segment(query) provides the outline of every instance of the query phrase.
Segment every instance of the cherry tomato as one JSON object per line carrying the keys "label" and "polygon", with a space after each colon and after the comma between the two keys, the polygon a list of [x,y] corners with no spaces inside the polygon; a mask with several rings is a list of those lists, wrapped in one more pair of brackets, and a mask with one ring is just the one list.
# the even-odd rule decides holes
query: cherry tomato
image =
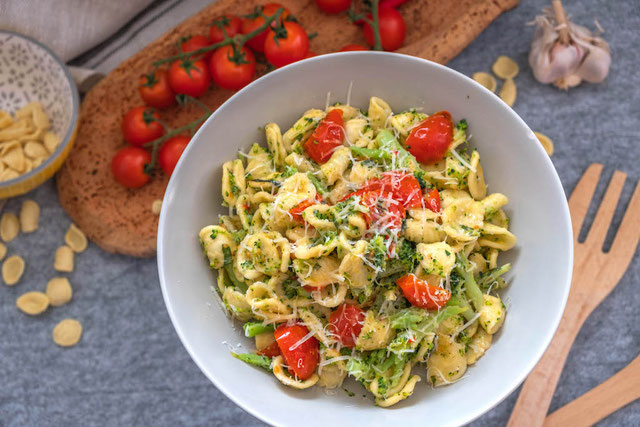
{"label": "cherry tomato", "polygon": [[430,163],[438,161],[442,159],[446,153],[453,139],[453,124],[450,113],[446,111],[442,111],[428,117],[418,125],[412,129],[405,142],[408,151],[421,163]]}
{"label": "cherry tomato", "polygon": [[303,147],[309,156],[316,162],[322,164],[328,161],[335,149],[343,144],[344,136],[344,123],[342,110],[338,109],[332,109],[325,117],[316,128],[312,134],[303,145]]}
{"label": "cherry tomato", "polygon": [[209,32],[209,39],[212,44],[223,41],[225,33],[229,38],[241,33],[242,27],[242,20],[238,17],[234,15],[224,15],[215,19],[213,22]]}
{"label": "cherry tomato", "polygon": [[139,92],[142,98],[147,105],[157,108],[167,108],[175,103],[175,95],[168,83],[167,71],[163,70],[158,70],[152,75],[146,75],[140,78]]}
{"label": "cherry tomato", "polygon": [[368,227],[373,227],[379,233],[389,230],[396,230],[402,228],[402,223],[406,216],[406,210],[402,204],[394,200],[392,193],[380,189],[378,190],[365,190],[361,197],[361,203],[369,209],[369,213],[365,215]]}
{"label": "cherry tomato", "polygon": [[[194,35],[185,39],[181,44],[181,52],[192,52],[208,46],[212,43],[210,41],[206,36],[202,35]],[[197,59],[205,58],[206,59],[210,58],[213,52],[209,51],[204,54],[192,57],[192,58]]]}
{"label": "cherry tomato", "polygon": [[273,342],[273,343],[266,347],[256,352],[260,355],[266,356],[272,358],[277,356],[281,354],[280,349],[277,342]]}
{"label": "cherry tomato", "polygon": [[270,29],[264,45],[264,52],[267,59],[270,63],[276,67],[281,67],[305,58],[308,52],[309,46],[309,41],[305,30],[298,23],[288,21],[283,24],[285,32],[283,36],[277,36],[273,29]]}
{"label": "cherry tomato", "polygon": [[419,183],[413,174],[393,171],[383,173],[381,178],[368,181],[362,189],[374,190],[381,189],[392,194],[393,199],[403,204],[404,207],[411,208],[424,207],[424,200],[422,196],[422,190]]}
{"label": "cherry tomato", "polygon": [[396,282],[401,289],[406,299],[414,306],[431,310],[436,310],[445,305],[451,297],[451,293],[445,289],[437,286],[430,285],[427,281],[419,279],[413,274],[408,274],[398,279]]}
{"label": "cherry tomato", "polygon": [[160,166],[167,175],[171,175],[179,159],[191,139],[189,136],[179,135],[169,139],[162,144],[158,153],[158,161]]}
{"label": "cherry tomato", "polygon": [[[380,36],[383,49],[387,51],[393,51],[399,48],[403,45],[406,33],[406,24],[401,14],[393,8],[388,6],[379,6],[379,20]],[[363,28],[363,33],[368,45],[375,46],[375,38],[373,30],[369,24],[365,22]],[[368,14],[368,19],[373,20],[371,14]]]}
{"label": "cherry tomato", "polygon": [[351,4],[351,0],[315,0],[315,2],[320,9],[324,12],[328,14],[337,14],[349,9]]}
{"label": "cherry tomato", "polygon": [[288,367],[289,372],[302,380],[305,380],[312,376],[319,362],[319,344],[316,338],[312,337],[303,342],[299,342],[310,332],[304,325],[298,324],[291,325],[283,324],[276,329],[274,333],[277,343]]}
{"label": "cherry tomato", "polygon": [[294,220],[302,222],[304,221],[302,216],[302,212],[308,207],[313,205],[318,202],[308,199],[304,200],[297,205],[288,212],[292,215],[292,216]]}
{"label": "cherry tomato", "polygon": [[149,152],[141,148],[128,146],[119,150],[113,158],[111,164],[112,174],[117,181],[124,186],[130,188],[137,188],[142,186],[150,180],[150,176],[144,172],[144,167],[151,162],[151,156]]}
{"label": "cherry tomato", "polygon": [[[244,19],[242,23],[242,34],[248,34],[262,26],[266,20],[259,14],[255,14],[255,13]],[[290,14],[290,11],[284,6],[278,3],[268,3],[263,6],[262,13],[268,17],[273,16],[280,7],[284,9],[280,16],[280,21],[284,21]],[[264,52],[264,44],[268,34],[268,30],[265,30],[246,42],[254,50],[258,52]]]}
{"label": "cherry tomato", "polygon": [[436,213],[441,212],[441,205],[440,198],[438,190],[434,188],[427,192],[426,197],[425,195],[426,207]]}
{"label": "cherry tomato", "polygon": [[179,60],[172,63],[169,70],[169,83],[173,91],[179,94],[184,94],[195,97],[198,97],[205,93],[210,84],[210,77],[207,65],[204,60]]}
{"label": "cherry tomato", "polygon": [[366,51],[370,49],[366,47],[358,44],[350,44],[343,47],[338,51],[340,52],[359,51]]}
{"label": "cherry tomato", "polygon": [[158,113],[147,107],[134,107],[127,112],[124,116],[121,126],[122,131],[125,141],[135,146],[141,146],[160,137],[164,134],[164,129],[160,122]]}
{"label": "cherry tomato", "polygon": [[357,306],[349,304],[343,304],[334,311],[331,314],[329,318],[329,331],[337,336],[338,340],[346,347],[351,348],[355,347],[355,342],[360,334],[364,323],[365,316],[365,312]]}
{"label": "cherry tomato", "polygon": [[251,82],[255,76],[256,70],[256,61],[254,56],[250,49],[243,47],[241,51],[242,63],[237,63],[232,60],[234,51],[232,46],[224,46],[216,50],[210,61],[210,72],[215,83],[222,88],[232,90],[239,90]]}
{"label": "cherry tomato", "polygon": [[311,58],[317,56],[318,54],[310,50],[307,52],[307,56],[306,54],[305,59]]}

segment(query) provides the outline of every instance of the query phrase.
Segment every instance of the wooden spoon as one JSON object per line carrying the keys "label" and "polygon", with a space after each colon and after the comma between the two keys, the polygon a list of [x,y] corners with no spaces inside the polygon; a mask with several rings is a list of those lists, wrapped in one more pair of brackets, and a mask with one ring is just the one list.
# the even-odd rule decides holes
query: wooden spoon
{"label": "wooden spoon", "polygon": [[628,365],[616,374],[596,387],[549,415],[544,422],[545,427],[557,427],[570,425],[574,427],[591,426],[622,407],[640,398],[640,354]]}
{"label": "wooden spoon", "polygon": [[587,169],[574,190],[569,200],[574,240],[574,263],[572,284],[565,311],[557,331],[549,347],[524,384],[508,423],[510,427],[519,426],[537,427],[543,425],[558,381],[570,349],[582,325],[589,315],[616,285],[626,270],[633,256],[640,237],[640,185],[636,185],[633,195],[609,252],[603,253],[602,247],[626,178],[625,174],[619,171],[614,173],[587,237],[583,244],[577,241],[578,236],[603,168],[602,164],[592,164]]}

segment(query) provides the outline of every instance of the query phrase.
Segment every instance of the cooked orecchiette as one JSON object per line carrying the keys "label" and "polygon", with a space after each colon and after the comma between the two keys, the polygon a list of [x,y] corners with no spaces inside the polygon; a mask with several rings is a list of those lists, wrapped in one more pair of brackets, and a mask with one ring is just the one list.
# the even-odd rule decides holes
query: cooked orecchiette
{"label": "cooked orecchiette", "polygon": [[494,296],[483,294],[483,304],[479,312],[479,323],[486,332],[490,334],[495,334],[501,327],[504,321],[506,313],[506,309],[500,298]]}
{"label": "cooked orecchiette", "polygon": [[436,341],[436,345],[431,355],[427,360],[427,375],[432,385],[437,386],[444,385],[455,381],[462,377],[466,371],[467,367],[467,362],[463,346],[456,342],[450,335],[439,334]]}

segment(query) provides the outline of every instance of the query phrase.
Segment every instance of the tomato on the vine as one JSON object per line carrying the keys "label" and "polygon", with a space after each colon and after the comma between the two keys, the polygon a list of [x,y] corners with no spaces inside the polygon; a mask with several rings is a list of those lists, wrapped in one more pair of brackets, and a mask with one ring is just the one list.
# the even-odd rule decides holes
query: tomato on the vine
{"label": "tomato on the vine", "polygon": [[164,70],[158,70],[152,75],[145,75],[140,78],[139,92],[142,98],[147,105],[157,108],[167,108],[175,103],[175,95],[170,86],[168,81],[167,72]]}
{"label": "tomato on the vine", "polygon": [[302,341],[307,335],[309,331],[306,326],[299,324],[290,325],[284,324],[276,329],[274,333],[277,343],[288,367],[289,372],[296,376],[301,380],[305,380],[312,376],[319,362],[319,344],[317,339],[312,336],[304,341]]}
{"label": "tomato on the vine", "polygon": [[343,304],[330,314],[329,321],[329,331],[337,336],[342,345],[349,348],[353,348],[363,326],[365,317],[365,312],[357,306],[349,304]]}
{"label": "tomato on the vine", "polygon": [[215,19],[212,24],[209,31],[209,38],[212,43],[217,43],[223,41],[225,33],[230,38],[242,32],[242,20],[238,16],[232,15],[224,15]]}
{"label": "tomato on the vine", "polygon": [[243,47],[237,56],[234,56],[234,49],[231,45],[223,46],[216,50],[210,61],[210,72],[215,83],[222,88],[232,90],[239,90],[251,82],[255,76],[256,70],[256,61],[254,56],[250,49]]}
{"label": "tomato on the vine", "polygon": [[[206,47],[211,44],[210,40],[204,35],[193,35],[184,39],[181,44],[181,51],[186,53],[195,51]],[[212,55],[212,51],[209,51],[203,54],[191,58],[199,59],[203,58],[208,59]]]}
{"label": "tomato on the vine", "polygon": [[175,168],[178,161],[189,142],[191,138],[185,135],[179,135],[171,138],[164,142],[160,148],[158,154],[158,162],[163,171],[170,176]]}
{"label": "tomato on the vine", "polygon": [[332,109],[318,125],[309,138],[303,143],[303,147],[309,156],[317,163],[322,164],[327,162],[336,148],[343,144],[344,138],[344,128],[343,111],[339,109]]}
{"label": "tomato on the vine", "polygon": [[351,0],[315,0],[315,2],[320,9],[324,12],[330,14],[337,14],[347,10],[351,4]]}
{"label": "tomato on the vine", "polygon": [[124,116],[121,125],[122,132],[125,141],[135,146],[141,146],[164,135],[164,129],[162,125],[159,121],[160,118],[158,113],[147,107],[134,107],[127,112]]}
{"label": "tomato on the vine", "polygon": [[405,142],[408,151],[421,163],[431,163],[441,160],[445,155],[449,147],[453,140],[453,129],[454,127],[450,113],[446,111],[441,111],[428,117],[415,127],[411,131]]}
{"label": "tomato on the vine", "polygon": [[350,44],[343,47],[338,51],[340,52],[359,51],[365,51],[370,50],[366,47],[358,44]]}
{"label": "tomato on the vine", "polygon": [[[290,15],[290,11],[284,6],[278,3],[269,3],[260,8],[256,9],[256,11],[245,18],[242,23],[242,34],[248,34],[262,26],[265,22],[265,18],[261,15],[272,17],[280,7],[284,9],[279,18],[280,22],[283,22]],[[247,45],[257,52],[264,52],[264,45],[269,31],[266,29],[246,42]]]}
{"label": "tomato on the vine", "polygon": [[[393,51],[399,48],[403,45],[406,33],[406,26],[403,16],[395,9],[388,6],[380,6],[378,10],[380,35],[382,48],[387,51]],[[372,27],[365,21],[363,28],[363,33],[368,45],[375,46],[375,36]],[[372,14],[368,14],[366,18],[373,20]]]}
{"label": "tomato on the vine", "polygon": [[112,174],[119,183],[129,188],[137,188],[142,186],[148,182],[150,177],[144,170],[145,166],[151,162],[151,156],[149,152],[139,147],[124,147],[118,151],[112,160],[111,165]]}
{"label": "tomato on the vine", "polygon": [[264,52],[267,59],[270,63],[276,67],[281,67],[306,58],[309,48],[309,40],[305,30],[298,23],[287,21],[282,26],[275,29],[270,29],[264,44]]}
{"label": "tomato on the vine", "polygon": [[178,60],[172,63],[169,70],[169,83],[174,92],[191,96],[198,97],[205,93],[210,84],[210,77],[208,67],[204,60],[194,60],[189,59],[185,60]]}

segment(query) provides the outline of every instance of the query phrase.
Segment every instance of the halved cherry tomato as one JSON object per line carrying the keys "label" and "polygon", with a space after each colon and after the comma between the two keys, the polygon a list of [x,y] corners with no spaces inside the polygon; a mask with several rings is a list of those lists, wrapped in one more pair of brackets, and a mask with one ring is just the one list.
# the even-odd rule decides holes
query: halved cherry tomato
{"label": "halved cherry tomato", "polygon": [[339,50],[339,52],[358,51],[366,51],[370,49],[366,47],[358,44],[350,44],[343,47]]}
{"label": "halved cherry tomato", "polygon": [[139,147],[164,135],[164,129],[159,121],[160,117],[153,109],[145,107],[134,107],[127,112],[124,116],[121,126],[122,131],[125,141],[135,146]]}
{"label": "halved cherry tomato", "polygon": [[234,50],[232,46],[223,46],[216,50],[210,61],[210,72],[215,83],[222,88],[232,90],[239,90],[251,82],[255,76],[256,70],[256,61],[254,56],[250,49],[243,47],[239,59],[240,63],[234,62]]}
{"label": "halved cherry tomato", "polygon": [[267,59],[271,64],[278,68],[306,58],[309,47],[309,42],[307,34],[303,27],[294,22],[287,21],[283,23],[284,31],[280,34],[271,29],[264,43],[264,52]]}
{"label": "halved cherry tomato", "polygon": [[351,0],[315,0],[315,2],[320,9],[324,12],[328,14],[337,14],[347,10],[351,4]]}
{"label": "halved cherry tomato", "polygon": [[394,199],[401,203],[407,208],[415,208],[424,206],[424,200],[422,196],[422,190],[419,183],[413,174],[395,171],[392,171],[383,173],[381,178],[368,181],[362,189],[376,190],[379,189],[392,193]]}
{"label": "halved cherry tomato", "polygon": [[272,358],[277,356],[281,354],[280,349],[277,342],[273,342],[273,343],[266,347],[258,351],[257,350],[257,354],[265,356]]}
{"label": "halved cherry tomato", "polygon": [[305,59],[311,58],[317,56],[318,54],[310,50],[307,52],[307,56],[306,54]]}
{"label": "halved cherry tomato", "polygon": [[302,222],[303,220],[302,213],[306,208],[315,204],[319,201],[317,194],[316,196],[316,200],[306,199],[301,202],[293,208],[288,211],[292,216],[294,220]]}
{"label": "halved cherry tomato", "polygon": [[451,297],[451,293],[447,290],[437,286],[430,285],[427,281],[419,279],[413,274],[408,274],[398,279],[396,282],[401,289],[406,299],[414,306],[426,309],[435,310],[445,305]]}
{"label": "halved cherry tomato", "polygon": [[168,82],[167,71],[159,69],[152,75],[141,76],[139,88],[139,93],[146,104],[155,108],[167,108],[175,103],[175,95]]}
{"label": "halved cherry tomato", "polygon": [[224,40],[225,33],[229,38],[241,33],[242,27],[242,20],[238,16],[232,15],[224,15],[215,19],[214,20],[209,31],[209,39],[212,44],[220,42]]}
{"label": "halved cherry tomato", "polygon": [[191,138],[185,135],[179,135],[169,139],[163,143],[158,153],[158,161],[160,166],[167,175],[171,175],[178,161],[189,142]]}
{"label": "halved cherry tomato", "polygon": [[[378,10],[380,35],[382,48],[387,51],[393,51],[403,46],[406,33],[406,24],[401,14],[394,8],[387,6],[380,6]],[[368,45],[375,46],[375,38],[373,30],[369,24],[365,22],[363,28],[363,33]],[[368,19],[373,20],[371,14],[368,14]]]}
{"label": "halved cherry tomato", "polygon": [[315,337],[311,337],[302,343],[301,340],[310,332],[304,325],[298,324],[291,325],[283,324],[276,329],[274,333],[277,343],[288,367],[289,372],[302,380],[305,380],[312,376],[319,362],[319,343]]}
{"label": "halved cherry tomato", "polygon": [[[193,35],[188,37],[182,42],[180,47],[182,52],[192,52],[208,46],[211,44],[210,40],[206,36],[202,35]],[[211,57],[213,51],[209,51],[204,54],[192,57],[194,59],[207,59]]]}
{"label": "halved cherry tomato", "polygon": [[334,311],[331,314],[329,318],[329,329],[345,347],[352,348],[355,346],[355,342],[360,334],[364,323],[365,316],[365,312],[357,306],[349,304],[343,304]]}
{"label": "halved cherry tomato", "polygon": [[144,167],[151,162],[151,156],[149,152],[141,148],[128,146],[119,150],[113,158],[111,164],[111,168],[113,176],[119,183],[128,188],[137,188],[142,186],[150,180],[150,176],[145,173]]}
{"label": "halved cherry tomato", "polygon": [[393,194],[382,190],[373,190],[371,191],[366,191],[362,194],[361,203],[369,209],[369,214],[364,214],[367,221],[368,227],[374,227],[380,233],[389,230],[396,230],[402,228],[402,223],[406,216],[406,210],[401,202],[394,200]]}
{"label": "halved cherry tomato", "polygon": [[178,60],[172,63],[169,70],[169,82],[173,91],[179,94],[184,94],[195,97],[198,97],[205,93],[210,84],[210,77],[207,65],[203,60],[188,60]]}
{"label": "halved cherry tomato", "polygon": [[411,131],[405,142],[408,151],[421,163],[432,163],[441,160],[444,156],[453,140],[453,124],[450,113],[446,111],[441,111],[428,117],[415,127]]}
{"label": "halved cherry tomato", "polygon": [[426,205],[427,208],[436,213],[441,212],[441,205],[440,198],[438,190],[434,188],[428,191],[425,197]]}
{"label": "halved cherry tomato", "polygon": [[[264,24],[265,20],[260,14],[253,13],[243,20],[242,25],[242,34],[247,34],[257,29]],[[284,21],[290,14],[290,11],[284,6],[278,3],[268,3],[263,6],[261,13],[268,17],[273,16],[280,7],[284,9],[280,16],[280,21]],[[264,46],[269,30],[264,30],[264,31],[247,41],[247,44],[254,50],[258,52],[264,52]]]}
{"label": "halved cherry tomato", "polygon": [[325,117],[316,128],[310,137],[304,142],[303,147],[309,156],[316,162],[322,164],[328,161],[335,149],[343,144],[344,136],[344,128],[343,111],[339,109],[332,109]]}

